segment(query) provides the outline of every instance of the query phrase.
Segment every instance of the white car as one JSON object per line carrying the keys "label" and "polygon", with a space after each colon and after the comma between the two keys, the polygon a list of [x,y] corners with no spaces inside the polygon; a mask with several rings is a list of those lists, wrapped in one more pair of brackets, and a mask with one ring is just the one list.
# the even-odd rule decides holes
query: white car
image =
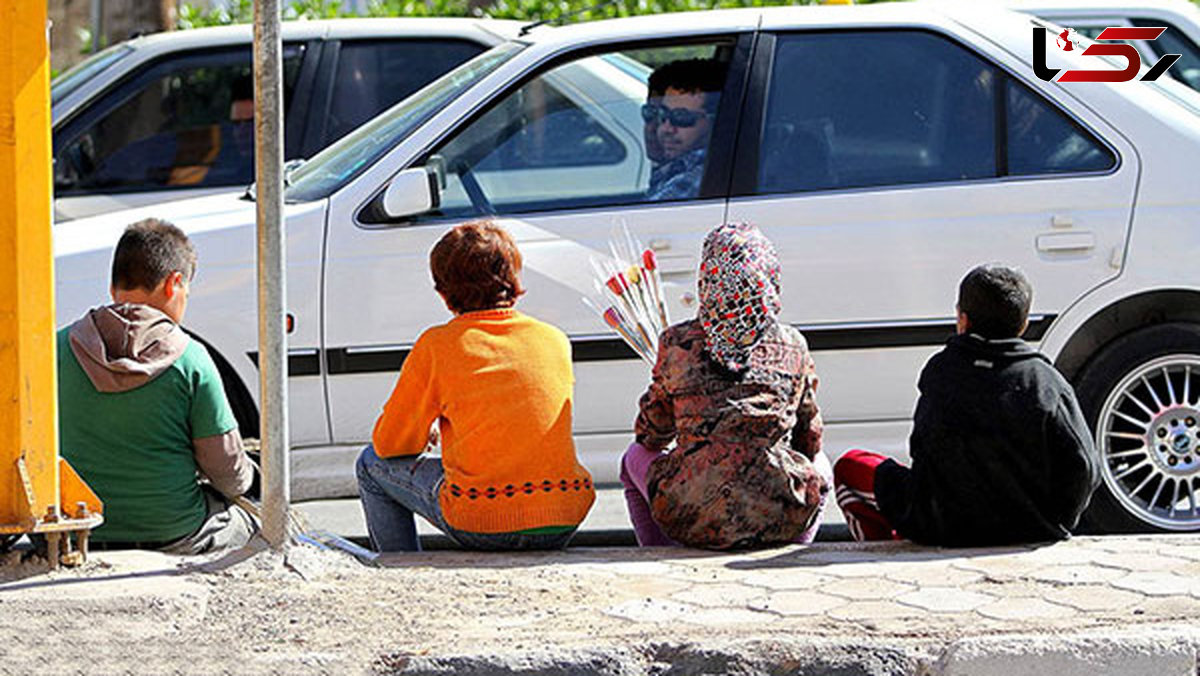
{"label": "white car", "polygon": [[[1028,337],[1075,383],[1104,455],[1105,481],[1087,517],[1095,529],[1200,529],[1194,482],[1200,477],[1200,277],[1200,197],[1194,186],[1200,147],[1200,95],[1174,81],[1064,84],[1042,82],[1030,66],[1033,39],[1055,40],[1027,16],[994,8],[892,3],[857,7],[800,7],[714,11],[538,28],[472,60],[342,139],[293,172],[287,195],[288,312],[293,316],[289,381],[294,494],[298,499],[353,495],[353,457],[366,441],[409,348],[423,329],[448,319],[428,273],[428,251],[449,226],[489,214],[502,219],[518,239],[525,258],[523,311],[561,327],[572,340],[577,385],[573,424],[582,459],[600,482],[614,482],[649,369],[579,301],[592,287],[589,259],[604,252],[617,220],[659,253],[673,319],[692,315],[699,244],[710,227],[725,221],[752,220],[774,241],[784,261],[784,319],[805,331],[818,365],[826,451],[834,457],[854,445],[905,457],[918,372],[953,331],[956,284],[972,265],[997,260],[1022,267],[1036,288]],[[192,235],[201,259],[186,324],[214,351],[241,421],[256,421],[255,205],[234,196],[216,196],[56,225],[58,319],[65,324],[106,298],[111,249],[126,224],[151,215],[173,221]],[[725,74],[711,112],[705,174],[695,193],[652,201],[640,116],[646,72],[666,62],[699,57]],[[1096,68],[1093,59],[1051,49],[1051,67]]]}
{"label": "white car", "polygon": [[[253,180],[252,27],[243,25],[152,34],[122,42],[91,57],[54,80],[51,89],[56,192],[55,219],[61,221],[142,205],[242,189]],[[350,19],[285,22],[282,29],[285,102],[285,157],[289,159],[306,158],[468,59],[516,35],[519,22],[467,19]]]}
{"label": "white car", "polygon": [[1134,41],[1144,63],[1153,64],[1166,54],[1180,54],[1180,58],[1167,73],[1193,89],[1200,90],[1200,6],[1189,0],[1034,0],[1001,0],[1004,6],[1041,17],[1093,39],[1106,27],[1163,27],[1167,29],[1156,41]]}

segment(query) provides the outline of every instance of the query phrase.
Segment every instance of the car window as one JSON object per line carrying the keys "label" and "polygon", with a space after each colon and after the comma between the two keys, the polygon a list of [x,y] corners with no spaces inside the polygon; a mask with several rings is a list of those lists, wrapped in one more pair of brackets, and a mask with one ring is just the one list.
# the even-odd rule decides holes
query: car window
{"label": "car window", "polygon": [[1194,89],[1200,91],[1200,48],[1188,35],[1171,24],[1157,19],[1133,18],[1130,22],[1139,27],[1156,27],[1165,26],[1167,29],[1157,40],[1147,42],[1156,55],[1161,58],[1165,54],[1180,54],[1181,58],[1166,72]]}
{"label": "car window", "polygon": [[1008,78],[1007,94],[1006,125],[1008,174],[1016,176],[1055,173],[1101,171],[1112,167],[1116,159],[1094,137],[1052,105],[1026,86]]}
{"label": "car window", "polygon": [[[428,218],[459,217],[702,198],[700,187],[708,159],[708,142],[714,129],[732,43],[731,39],[690,45],[595,53],[550,67],[505,95],[434,150],[429,160],[447,175],[438,210]],[[651,81],[664,90],[649,97]]]}
{"label": "car window", "polygon": [[[763,194],[969,180],[1011,175],[1101,170],[1113,165],[1114,158],[1096,139],[1038,95],[980,57],[948,39],[923,31],[873,31],[793,34],[778,36],[760,138],[757,192]],[[837,68],[832,64],[853,64],[853,68]]]}
{"label": "car window", "polygon": [[[74,193],[245,185],[253,180],[253,76],[249,49],[183,57],[158,63],[104,96],[62,135],[66,140],[56,138],[55,173],[56,194],[61,196]],[[285,106],[289,99],[299,70],[303,47],[289,44],[284,53]]]}
{"label": "car window", "polygon": [[325,138],[325,144],[333,142],[449,71],[485,50],[481,45],[461,40],[368,40],[343,42],[340,48]]}
{"label": "car window", "polygon": [[959,180],[995,175],[995,71],[964,48],[929,33],[911,31],[853,33],[845,32],[780,35],[767,96],[759,164],[759,191],[767,193]]}

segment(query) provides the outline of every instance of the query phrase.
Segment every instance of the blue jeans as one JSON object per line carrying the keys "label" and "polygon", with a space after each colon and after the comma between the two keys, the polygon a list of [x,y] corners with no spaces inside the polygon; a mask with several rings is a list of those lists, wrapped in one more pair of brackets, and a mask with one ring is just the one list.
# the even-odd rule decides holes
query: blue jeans
{"label": "blue jeans", "polygon": [[377,456],[372,445],[368,444],[359,456],[356,466],[359,490],[372,546],[377,552],[420,551],[420,542],[417,533],[414,514],[420,515],[465,549],[492,551],[563,549],[574,534],[574,530],[553,534],[493,533],[475,533],[458,530],[447,524],[443,516],[438,496],[444,473],[440,458],[417,456],[382,458]]}

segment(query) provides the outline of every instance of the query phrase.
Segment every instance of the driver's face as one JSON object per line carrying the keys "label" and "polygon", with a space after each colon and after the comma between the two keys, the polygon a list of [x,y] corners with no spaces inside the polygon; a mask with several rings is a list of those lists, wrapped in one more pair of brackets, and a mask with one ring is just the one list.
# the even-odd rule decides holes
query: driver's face
{"label": "driver's face", "polygon": [[705,113],[706,94],[699,92],[686,93],[674,88],[668,88],[662,100],[663,106],[668,109],[686,109],[697,114],[695,123],[690,126],[675,126],[670,120],[670,115],[665,116],[658,125],[658,138],[666,160],[672,160],[705,144],[711,128],[711,121]]}

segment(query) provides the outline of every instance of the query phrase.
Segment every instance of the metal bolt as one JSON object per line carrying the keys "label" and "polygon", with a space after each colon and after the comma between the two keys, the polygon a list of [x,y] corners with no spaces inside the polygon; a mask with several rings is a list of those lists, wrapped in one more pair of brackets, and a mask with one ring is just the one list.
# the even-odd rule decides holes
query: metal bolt
{"label": "metal bolt", "polygon": [[47,548],[47,556],[50,570],[56,570],[59,568],[61,552],[61,534],[58,532],[51,532],[46,534]]}
{"label": "metal bolt", "polygon": [[48,523],[54,523],[59,521],[59,514],[58,505],[49,505],[45,516],[44,521]]}
{"label": "metal bolt", "polygon": [[1163,427],[1159,427],[1157,430],[1157,436],[1160,438],[1165,438],[1167,435],[1167,430]]}
{"label": "metal bolt", "polygon": [[1196,419],[1193,417],[1190,417],[1186,418],[1185,423],[1188,427],[1194,427],[1196,423]]}
{"label": "metal bolt", "polygon": [[1167,458],[1168,464],[1173,467],[1177,465],[1178,461],[1177,457],[1172,455]]}
{"label": "metal bolt", "polygon": [[82,501],[76,503],[77,512],[76,517],[78,519],[86,519],[90,516],[90,512],[87,503]]}

